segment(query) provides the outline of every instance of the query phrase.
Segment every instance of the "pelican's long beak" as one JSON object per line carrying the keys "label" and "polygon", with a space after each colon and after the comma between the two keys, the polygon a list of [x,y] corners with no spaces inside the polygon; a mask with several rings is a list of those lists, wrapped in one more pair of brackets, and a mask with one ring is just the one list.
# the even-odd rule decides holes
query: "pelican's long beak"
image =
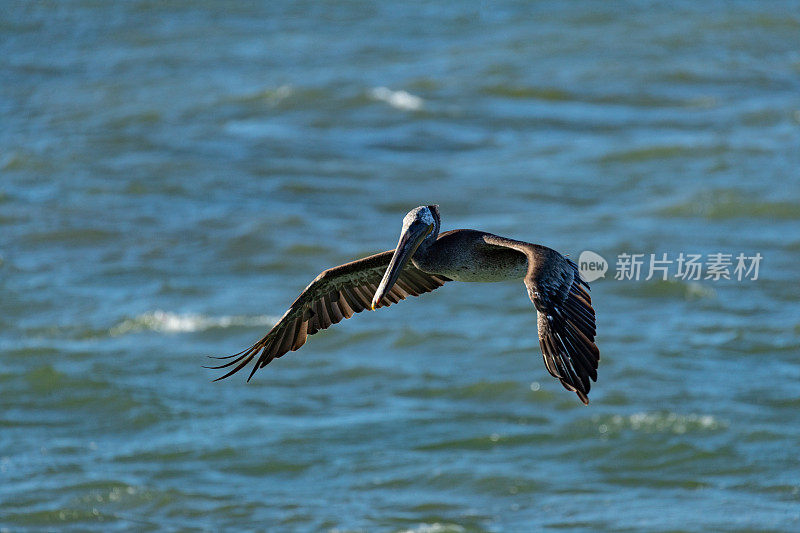
{"label": "pelican's long beak", "polygon": [[375,310],[378,304],[385,295],[393,287],[405,266],[424,239],[433,229],[433,225],[417,224],[411,224],[401,235],[396,249],[391,259],[386,272],[384,275],[371,303],[371,310]]}

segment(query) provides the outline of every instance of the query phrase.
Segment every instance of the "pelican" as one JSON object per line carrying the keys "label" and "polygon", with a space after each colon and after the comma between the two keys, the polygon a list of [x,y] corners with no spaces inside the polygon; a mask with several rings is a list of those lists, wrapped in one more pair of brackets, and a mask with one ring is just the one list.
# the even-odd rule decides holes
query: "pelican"
{"label": "pelican", "polygon": [[232,359],[220,365],[208,367],[214,369],[233,368],[214,381],[226,378],[256,359],[247,381],[270,361],[302,347],[308,337],[366,309],[373,310],[397,303],[410,295],[417,296],[434,290],[451,281],[486,282],[523,279],[529,296],[536,309],[539,341],[546,369],[568,390],[575,392],[584,404],[588,404],[590,379],[596,382],[599,352],[595,342],[595,314],[588,291],[590,286],[581,278],[576,264],[556,251],[544,246],[505,238],[485,232],[468,229],[458,229],[440,233],[440,215],[437,204],[414,208],[404,218],[400,238],[396,248],[323,271],[304,290],[271,330],[257,342],[239,353],[216,359]]}

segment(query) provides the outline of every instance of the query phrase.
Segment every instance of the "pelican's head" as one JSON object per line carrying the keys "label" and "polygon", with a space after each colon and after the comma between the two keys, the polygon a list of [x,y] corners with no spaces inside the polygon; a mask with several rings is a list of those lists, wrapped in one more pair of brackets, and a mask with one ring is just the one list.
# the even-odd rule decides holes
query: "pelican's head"
{"label": "pelican's head", "polygon": [[437,238],[440,224],[438,205],[419,206],[412,210],[404,217],[401,235],[397,247],[372,301],[372,309],[374,309],[387,292],[391,290],[405,266],[420,246],[424,243],[426,247]]}

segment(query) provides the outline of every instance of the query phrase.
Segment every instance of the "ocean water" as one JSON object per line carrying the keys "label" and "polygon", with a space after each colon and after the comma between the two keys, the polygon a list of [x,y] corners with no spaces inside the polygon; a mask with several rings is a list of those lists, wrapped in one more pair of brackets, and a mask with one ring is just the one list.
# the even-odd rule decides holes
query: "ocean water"
{"label": "ocean water", "polygon": [[[800,6],[797,2],[551,3],[527,2],[84,2],[0,2],[0,531],[299,531],[452,533],[490,531],[800,531],[800,96]],[[418,204],[439,203],[444,229],[473,228],[551,246],[574,258],[589,249],[609,261],[607,276],[592,283],[602,360],[587,408],[546,373],[538,347],[534,309],[521,283],[449,284],[434,293],[340,323],[259,372],[248,385],[242,374],[215,384],[205,356],[233,353],[262,336],[318,271],[395,245],[403,215]],[[619,254],[762,255],[758,279],[683,280],[671,265],[668,278],[616,280]]]}

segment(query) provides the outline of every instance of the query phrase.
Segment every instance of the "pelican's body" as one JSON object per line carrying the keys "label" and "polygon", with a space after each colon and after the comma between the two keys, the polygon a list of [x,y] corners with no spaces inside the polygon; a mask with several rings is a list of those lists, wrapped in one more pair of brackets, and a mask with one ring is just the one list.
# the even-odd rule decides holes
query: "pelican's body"
{"label": "pelican's body", "polygon": [[491,246],[487,240],[498,240],[503,238],[487,233],[475,230],[461,229],[446,232],[441,235],[426,249],[419,248],[411,260],[414,266],[427,273],[442,275],[455,281],[470,282],[492,282],[522,279],[527,271],[527,257],[514,250]]}
{"label": "pelican's body", "polygon": [[440,221],[438,206],[421,206],[406,214],[397,248],[324,271],[303,292],[266,336],[246,350],[229,357],[233,360],[215,368],[234,367],[222,379],[238,371],[258,356],[250,375],[276,358],[303,345],[307,337],[359,312],[396,303],[410,295],[416,296],[434,290],[449,281],[488,282],[523,279],[529,295],[537,310],[540,344],[547,369],[566,388],[577,393],[582,402],[588,403],[589,379],[596,380],[599,352],[595,344],[595,315],[588,292],[588,284],[581,279],[575,264],[554,250],[543,246],[509,239],[476,230],[462,229],[439,233]]}

